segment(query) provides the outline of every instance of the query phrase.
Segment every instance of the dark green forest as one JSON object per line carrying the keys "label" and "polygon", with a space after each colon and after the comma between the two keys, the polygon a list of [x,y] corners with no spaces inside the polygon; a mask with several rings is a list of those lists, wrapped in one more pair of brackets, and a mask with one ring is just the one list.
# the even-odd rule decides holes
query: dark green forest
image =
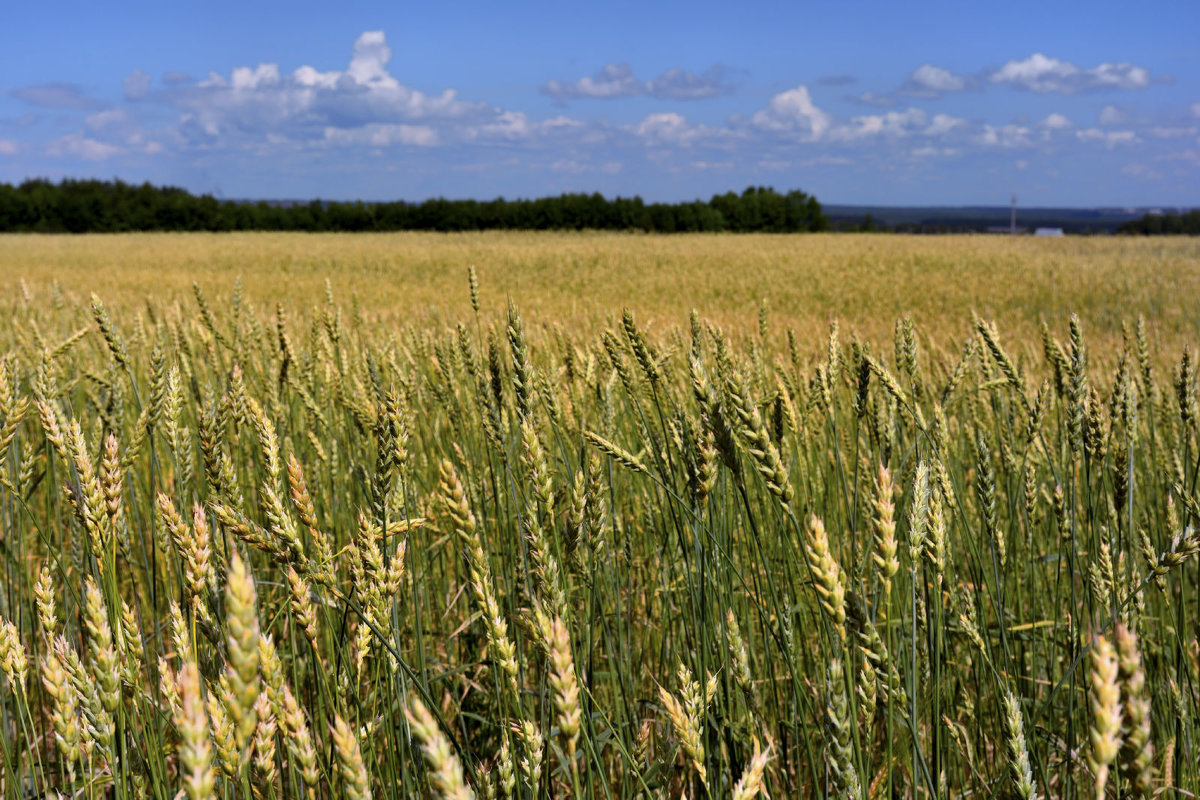
{"label": "dark green forest", "polygon": [[1180,214],[1169,213],[1165,214],[1146,214],[1140,219],[1124,223],[1117,231],[1121,233],[1143,235],[1200,235],[1200,208]]}
{"label": "dark green forest", "polygon": [[397,231],[402,230],[451,231],[492,230],[634,230],[663,233],[713,231],[750,232],[799,232],[827,230],[830,222],[817,199],[797,189],[782,194],[769,187],[750,187],[740,194],[732,192],[714,196],[709,200],[674,204],[646,203],[639,197],[608,199],[599,194],[571,194],[537,199],[453,200],[439,198],[418,202],[249,202],[194,195],[183,189],[112,181],[66,179],[58,183],[38,179],[16,185],[0,184],[0,232],[36,232],[229,231]]}

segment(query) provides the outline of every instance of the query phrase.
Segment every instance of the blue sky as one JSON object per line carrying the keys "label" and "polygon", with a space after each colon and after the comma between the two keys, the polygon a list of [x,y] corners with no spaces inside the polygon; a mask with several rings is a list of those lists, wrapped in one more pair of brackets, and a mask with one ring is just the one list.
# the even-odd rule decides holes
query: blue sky
{"label": "blue sky", "polygon": [[84,176],[167,183],[227,197],[366,199],[529,196],[584,190],[678,201],[757,184],[804,189],[831,203],[1004,205],[1014,191],[1025,205],[1200,205],[1200,2],[958,2],[724,3],[643,1],[626,3],[393,3],[159,2],[18,4],[0,15],[0,181]]}

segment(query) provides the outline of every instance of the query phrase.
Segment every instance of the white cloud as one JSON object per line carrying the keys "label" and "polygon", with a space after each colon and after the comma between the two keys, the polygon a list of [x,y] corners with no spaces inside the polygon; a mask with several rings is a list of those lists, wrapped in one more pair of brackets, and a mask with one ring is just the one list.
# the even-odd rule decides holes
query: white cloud
{"label": "white cloud", "polygon": [[0,155],[16,155],[18,151],[19,147],[17,142],[12,140],[0,139]]}
{"label": "white cloud", "polygon": [[1179,152],[1166,154],[1157,158],[1159,161],[1172,162],[1183,162],[1190,165],[1200,167],[1200,150],[1189,149]]}
{"label": "white cloud", "polygon": [[13,96],[37,107],[56,109],[80,109],[85,110],[95,108],[100,104],[85,94],[81,88],[74,84],[57,82],[14,89],[9,93]]}
{"label": "white cloud", "polygon": [[280,81],[279,69],[277,64],[270,63],[268,64],[259,64],[256,68],[240,67],[233,70],[231,77],[230,85],[234,91],[252,91],[261,87],[266,88],[278,85]]}
{"label": "white cloud", "polygon": [[149,92],[152,80],[150,75],[139,69],[135,69],[132,73],[123,79],[123,90],[125,98],[131,100],[140,100],[146,97]]}
{"label": "white cloud", "polygon": [[125,124],[131,120],[128,113],[122,109],[115,108],[101,111],[88,115],[85,119],[85,126],[92,129],[101,129]]}
{"label": "white cloud", "polygon": [[941,136],[963,127],[966,125],[966,120],[942,113],[938,113],[933,118],[929,125],[922,133],[927,136]]}
{"label": "white cloud", "polygon": [[931,121],[926,111],[913,107],[901,112],[888,112],[883,114],[856,116],[847,123],[835,127],[830,133],[829,138],[840,141],[851,141],[882,137],[902,138],[912,136],[941,137],[965,126],[966,120],[942,113],[935,115]]}
{"label": "white cloud", "polygon": [[357,37],[347,69],[323,72],[306,65],[284,75],[274,63],[234,68],[228,78],[215,72],[195,85],[167,89],[165,101],[183,112],[180,129],[185,140],[206,146],[265,139],[269,134],[299,140],[329,141],[325,131],[353,131],[361,128],[360,140],[381,138],[391,144],[428,145],[434,137],[417,129],[442,120],[471,120],[480,122],[499,117],[503,112],[484,104],[460,101],[452,88],[433,96],[405,86],[386,69],[393,55],[383,31],[368,31]]}
{"label": "white cloud", "polygon": [[669,145],[685,147],[691,146],[700,139],[714,135],[717,131],[702,125],[692,125],[682,115],[671,112],[649,114],[630,130],[647,145]]}
{"label": "white cloud", "polygon": [[374,123],[351,129],[327,127],[324,132],[324,140],[330,144],[344,146],[365,145],[373,147],[387,147],[398,145],[429,147],[438,144],[437,133],[429,126],[398,124],[383,124]]}
{"label": "white cloud", "polygon": [[719,67],[713,67],[701,75],[677,67],[668,70],[646,84],[646,90],[649,95],[660,99],[683,100],[692,100],[709,98],[730,91],[723,79],[723,70]]}
{"label": "white cloud", "polygon": [[1106,131],[1096,128],[1089,128],[1076,131],[1076,138],[1082,142],[1100,142],[1107,148],[1111,149],[1119,145],[1132,144],[1140,142],[1140,140],[1133,131]]}
{"label": "white cloud", "polygon": [[928,64],[923,64],[914,71],[906,81],[902,91],[907,94],[932,97],[945,93],[962,91],[967,88],[967,79],[962,76],[956,75],[943,68]]}
{"label": "white cloud", "polygon": [[1041,53],[1035,53],[1027,59],[1010,61],[1000,68],[991,72],[988,77],[991,83],[1005,84],[1039,93],[1050,93],[1055,92],[1069,94],[1085,91],[1107,89],[1144,89],[1150,85],[1150,74],[1147,69],[1126,62],[1116,63],[1103,63],[1090,69],[1082,69],[1070,62],[1049,57]]}
{"label": "white cloud", "polygon": [[621,161],[610,161],[599,164],[594,164],[572,158],[563,158],[552,163],[549,168],[555,172],[570,174],[582,174],[599,172],[603,174],[612,175],[621,172],[624,166]]}
{"label": "white cloud", "polygon": [[1098,117],[1099,124],[1103,126],[1108,126],[1120,124],[1127,119],[1126,114],[1114,105],[1109,104],[1103,107]]}
{"label": "white cloud", "polygon": [[830,128],[832,123],[831,116],[814,105],[806,87],[802,85],[793,89],[774,95],[765,108],[758,111],[751,117],[751,124],[760,130],[780,134],[792,134],[804,141],[815,141],[821,139]]}
{"label": "white cloud", "polygon": [[93,161],[100,161],[125,152],[122,148],[86,136],[80,133],[74,133],[59,138],[51,142],[46,149],[48,155],[56,157],[72,156]]}
{"label": "white cloud", "polygon": [[1196,102],[1191,104],[1190,109],[1191,116],[1195,118],[1200,118],[1200,102]]}
{"label": "white cloud", "polygon": [[1160,139],[1168,139],[1189,137],[1197,135],[1200,129],[1195,126],[1155,126],[1146,130],[1146,133],[1153,138]]}
{"label": "white cloud", "polygon": [[957,148],[951,148],[928,146],[922,146],[909,151],[910,156],[914,158],[924,158],[953,157],[961,154],[961,150]]}
{"label": "white cloud", "polygon": [[1072,121],[1063,115],[1058,113],[1051,113],[1037,125],[1048,131],[1067,130],[1074,127]]}
{"label": "white cloud", "polygon": [[499,113],[495,118],[478,125],[471,126],[461,131],[462,138],[469,140],[500,140],[512,142],[523,141],[530,142],[551,136],[575,133],[583,134],[587,126],[581,122],[561,115],[553,118],[541,121],[532,121],[524,112],[505,111]]}
{"label": "white cloud", "polygon": [[700,75],[679,67],[667,70],[652,80],[643,81],[635,76],[630,65],[623,62],[607,65],[594,75],[567,82],[551,80],[539,87],[542,93],[559,100],[576,99],[610,99],[645,95],[667,100],[692,100],[708,98],[729,91],[723,79],[723,70],[717,65]]}
{"label": "white cloud", "polygon": [[541,89],[543,93],[558,99],[579,98],[616,98],[637,95],[645,92],[645,84],[634,76],[631,66],[627,63],[607,65],[593,76],[587,76],[566,84],[556,80],[548,81]]}
{"label": "white cloud", "polygon": [[1030,129],[1024,126],[1013,124],[998,126],[984,124],[982,132],[976,138],[977,142],[986,147],[1014,148],[1031,146]]}
{"label": "white cloud", "polygon": [[878,115],[866,115],[854,117],[846,124],[837,127],[831,134],[831,138],[849,141],[879,136],[904,136],[927,124],[927,113],[920,109],[910,108],[902,112],[889,112]]}

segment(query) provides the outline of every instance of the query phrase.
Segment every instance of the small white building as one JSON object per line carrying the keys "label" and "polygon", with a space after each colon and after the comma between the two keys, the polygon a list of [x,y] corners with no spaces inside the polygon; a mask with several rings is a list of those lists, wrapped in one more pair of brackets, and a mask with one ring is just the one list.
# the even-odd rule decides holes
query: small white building
{"label": "small white building", "polygon": [[1064,230],[1061,228],[1043,227],[1035,228],[1034,235],[1040,237],[1064,237]]}

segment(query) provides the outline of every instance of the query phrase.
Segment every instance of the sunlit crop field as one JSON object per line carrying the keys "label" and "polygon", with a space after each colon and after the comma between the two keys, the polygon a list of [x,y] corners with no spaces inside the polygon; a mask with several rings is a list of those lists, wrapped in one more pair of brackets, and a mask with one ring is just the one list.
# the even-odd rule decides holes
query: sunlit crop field
{"label": "sunlit crop field", "polygon": [[1200,790],[1200,558],[1196,368],[1199,246],[1194,241],[851,236],[408,235],[0,237],[0,564],[0,793],[5,797],[433,797],[738,798],[1188,797]]}
{"label": "sunlit crop field", "polygon": [[970,325],[972,311],[996,322],[1007,335],[1037,341],[1040,321],[1059,322],[1077,312],[1093,336],[1110,345],[1119,337],[1121,325],[1143,314],[1161,342],[1175,348],[1200,334],[1200,242],[1192,238],[1070,238],[1055,240],[999,236],[752,235],[678,235],[514,233],[340,235],[338,234],[143,234],[104,236],[7,236],[0,240],[0,273],[12,285],[21,277],[35,290],[58,284],[63,292],[84,298],[96,289],[113,308],[190,299],[193,281],[215,296],[228,296],[239,277],[247,301],[269,312],[279,300],[300,314],[323,299],[325,282],[331,280],[341,303],[374,322],[461,321],[471,316],[461,285],[466,266],[477,267],[484,314],[493,320],[511,295],[539,326],[557,323],[593,335],[614,322],[626,306],[653,328],[685,325],[691,309],[729,330],[754,328],[764,299],[776,330],[792,327],[805,340],[824,335],[831,318],[839,318],[843,329],[877,341],[891,337],[894,320],[910,315],[923,332],[944,339]]}

